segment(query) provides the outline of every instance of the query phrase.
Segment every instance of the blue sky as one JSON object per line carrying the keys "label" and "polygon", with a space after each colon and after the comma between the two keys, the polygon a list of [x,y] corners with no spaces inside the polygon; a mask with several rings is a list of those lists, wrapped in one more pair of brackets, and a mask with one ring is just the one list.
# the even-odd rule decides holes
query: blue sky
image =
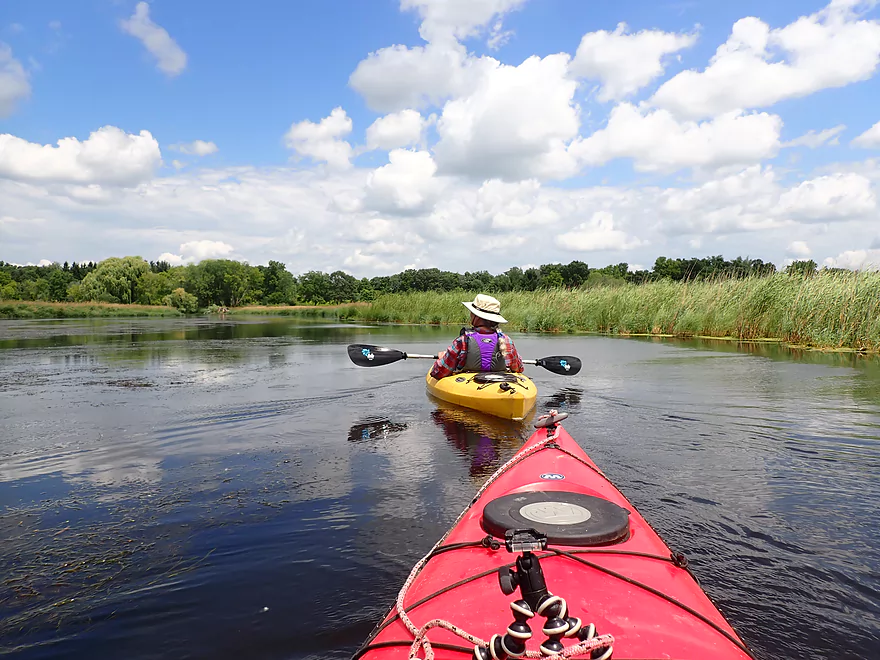
{"label": "blue sky", "polygon": [[[97,259],[125,253],[185,262],[218,255],[262,263],[274,257],[295,271],[342,268],[359,275],[383,274],[409,266],[491,270],[579,258],[598,266],[622,261],[649,266],[657,255],[747,254],[782,264],[795,257],[857,268],[880,260],[876,159],[880,148],[880,11],[873,0],[746,2],[691,1],[602,3],[573,0],[377,0],[369,2],[238,2],[93,0],[78,2],[6,2],[0,22],[0,189],[0,259],[16,262]],[[387,114],[395,129],[367,150],[368,127]],[[187,154],[178,147],[198,140],[213,145],[203,155]],[[113,139],[84,144],[101,127],[114,127]],[[709,71],[717,48],[735,42],[721,65]],[[831,129],[826,137],[788,146],[786,142]],[[713,78],[714,72],[738,67],[742,72]],[[397,84],[401,66],[414,74]],[[337,107],[336,121],[318,129]],[[508,35],[493,49],[492,35]],[[56,143],[74,137],[66,152]],[[581,40],[598,46],[580,52]],[[428,102],[413,102],[415,88]]]}

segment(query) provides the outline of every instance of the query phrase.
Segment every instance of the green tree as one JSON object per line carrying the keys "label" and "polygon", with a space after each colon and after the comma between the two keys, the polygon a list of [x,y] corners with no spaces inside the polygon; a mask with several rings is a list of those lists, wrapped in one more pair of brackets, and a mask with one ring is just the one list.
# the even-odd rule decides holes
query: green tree
{"label": "green tree", "polygon": [[551,270],[541,278],[541,288],[551,289],[552,288],[560,288],[564,286],[564,282],[562,274],[557,270]]}
{"label": "green tree", "polygon": [[197,264],[187,266],[185,272],[185,289],[197,297],[199,306],[206,307],[212,304],[230,307],[234,307],[261,299],[262,293],[262,274],[258,269],[237,261],[224,259],[203,260]]}
{"label": "green tree", "polygon": [[668,258],[661,256],[656,259],[653,270],[654,275],[659,279],[668,278],[675,280],[681,280],[683,276],[681,265],[677,260]]}
{"label": "green tree", "polygon": [[370,280],[366,278],[362,278],[359,283],[358,292],[358,300],[367,302],[375,300],[378,296],[378,292],[373,287]]}
{"label": "green tree", "polygon": [[83,285],[79,282],[72,282],[67,289],[67,300],[74,302],[83,302],[87,299],[84,296]]}
{"label": "green tree", "polygon": [[317,304],[324,304],[331,298],[331,285],[330,278],[327,274],[317,271],[310,271],[300,276],[298,281],[301,299],[306,302]]}
{"label": "green tree", "polygon": [[613,278],[626,279],[628,272],[628,264],[624,262],[615,265],[611,265],[592,271],[602,275]]}
{"label": "green tree", "polygon": [[817,263],[812,259],[810,260],[798,260],[793,262],[786,267],[785,272],[791,275],[812,276],[817,272]]}
{"label": "green tree", "polygon": [[590,267],[584,262],[576,260],[564,266],[562,266],[558,269],[563,278],[563,282],[566,287],[575,288],[580,287],[587,279],[590,273]]}
{"label": "green tree", "polygon": [[329,292],[325,299],[331,302],[336,303],[349,302],[357,299],[359,284],[357,280],[352,276],[342,271],[335,271],[329,275]]}
{"label": "green tree", "polygon": [[11,275],[5,270],[0,270],[0,300],[13,300],[17,298],[17,283],[13,280]]}
{"label": "green tree", "polygon": [[178,288],[164,298],[164,304],[168,306],[174,307],[183,313],[188,314],[196,313],[198,310],[198,300],[196,296],[187,292],[182,288]]}
{"label": "green tree", "polygon": [[100,262],[96,269],[85,276],[82,282],[83,292],[88,300],[116,301],[129,304],[135,302],[139,296],[142,277],[150,272],[150,265],[144,260],[136,255],[120,258],[112,257]]}
{"label": "green tree", "polygon": [[293,304],[296,299],[296,281],[292,274],[287,271],[284,263],[270,260],[268,266],[257,266],[263,276],[263,300],[265,304],[275,305],[284,304]]}
{"label": "green tree", "polygon": [[523,270],[518,267],[513,267],[504,272],[504,274],[508,279],[510,283],[510,290],[515,291],[524,290],[525,276]]}
{"label": "green tree", "polygon": [[155,305],[164,304],[164,299],[175,289],[180,287],[181,283],[171,276],[171,271],[160,271],[152,270],[149,272],[145,273],[141,279],[139,290],[139,295],[136,301],[141,304]]}
{"label": "green tree", "polygon": [[69,272],[62,269],[54,268],[48,278],[48,296],[51,301],[66,301],[68,286],[72,281],[72,277]]}

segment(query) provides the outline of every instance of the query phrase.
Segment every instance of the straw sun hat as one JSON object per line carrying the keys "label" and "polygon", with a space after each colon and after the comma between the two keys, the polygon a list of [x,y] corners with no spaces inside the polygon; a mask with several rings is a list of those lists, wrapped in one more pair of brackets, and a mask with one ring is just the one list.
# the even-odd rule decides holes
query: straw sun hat
{"label": "straw sun hat", "polygon": [[463,302],[462,304],[470,311],[477,316],[486,320],[499,323],[507,323],[507,321],[500,313],[501,306],[499,301],[493,297],[483,294],[478,294],[472,302]]}

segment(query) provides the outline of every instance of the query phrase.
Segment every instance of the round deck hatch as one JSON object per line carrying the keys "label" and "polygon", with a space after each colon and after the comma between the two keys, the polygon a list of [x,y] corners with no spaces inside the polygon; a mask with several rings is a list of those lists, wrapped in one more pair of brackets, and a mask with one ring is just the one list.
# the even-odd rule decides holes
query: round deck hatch
{"label": "round deck hatch", "polygon": [[484,530],[503,540],[506,530],[513,529],[533,528],[546,535],[550,544],[577,546],[589,546],[616,543],[625,539],[629,532],[629,511],[607,500],[598,497],[566,491],[534,491],[507,495],[490,501],[484,509],[482,519]]}

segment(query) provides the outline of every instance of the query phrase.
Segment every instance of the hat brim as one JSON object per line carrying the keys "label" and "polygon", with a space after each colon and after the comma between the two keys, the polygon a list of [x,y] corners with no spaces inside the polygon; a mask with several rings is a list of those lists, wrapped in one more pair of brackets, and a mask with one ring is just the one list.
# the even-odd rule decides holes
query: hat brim
{"label": "hat brim", "polygon": [[476,308],[472,302],[463,302],[462,304],[473,314],[483,319],[499,323],[506,323],[508,322],[502,315],[483,311]]}

